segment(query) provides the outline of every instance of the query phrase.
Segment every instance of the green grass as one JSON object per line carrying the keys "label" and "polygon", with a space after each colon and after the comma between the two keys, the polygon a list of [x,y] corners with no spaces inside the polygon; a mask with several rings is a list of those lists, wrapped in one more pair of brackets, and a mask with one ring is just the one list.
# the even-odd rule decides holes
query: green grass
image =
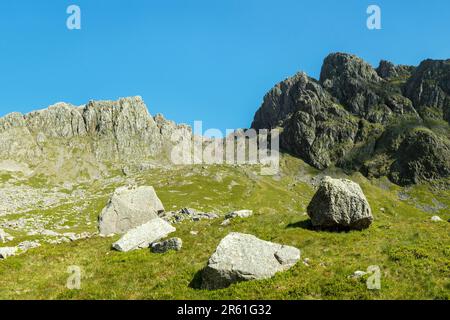
{"label": "green grass", "polygon": [[[111,243],[118,238],[96,238],[58,245],[46,245],[0,262],[0,299],[448,299],[450,295],[450,235],[448,222],[435,223],[430,220],[431,215],[417,208],[413,200],[400,201],[396,193],[402,189],[383,180],[368,180],[357,173],[350,178],[360,183],[371,205],[375,220],[368,230],[337,233],[312,230],[304,213],[314,191],[310,185],[302,182],[305,175],[313,175],[317,172],[298,160],[284,155],[281,162],[283,170],[279,178],[254,175],[258,168],[217,166],[182,168],[171,171],[156,170],[136,176],[137,183],[153,185],[167,210],[190,207],[224,214],[233,209],[253,209],[255,214],[250,218],[233,220],[230,226],[220,226],[222,219],[176,224],[177,231],[171,235],[184,239],[182,251],[158,255],[146,250],[122,253],[111,250]],[[238,283],[221,290],[210,291],[198,289],[200,273],[222,238],[232,231],[248,233],[263,239],[301,248],[302,258],[310,258],[309,267],[300,262],[288,271],[267,280]],[[417,201],[427,203],[435,199],[449,205],[450,191],[419,186],[406,191]],[[101,195],[88,206],[87,212],[94,223],[110,192],[117,186],[97,183],[86,187],[89,192],[97,192]],[[364,278],[356,280],[348,277],[356,270],[366,270],[369,265],[377,265],[382,269],[381,290],[368,290]],[[81,291],[66,289],[67,267],[78,264],[83,270]],[[444,220],[450,218],[449,211],[444,209],[439,213]],[[53,214],[69,208],[58,208],[46,213]],[[199,231],[193,236],[190,231]]]}

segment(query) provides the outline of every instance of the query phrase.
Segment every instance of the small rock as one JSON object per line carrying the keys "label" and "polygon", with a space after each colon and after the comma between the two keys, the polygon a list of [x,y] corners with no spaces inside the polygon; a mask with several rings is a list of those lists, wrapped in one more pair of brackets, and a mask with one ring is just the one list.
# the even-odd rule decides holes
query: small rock
{"label": "small rock", "polygon": [[153,243],[151,246],[152,252],[157,253],[164,253],[170,250],[174,250],[178,251],[181,250],[182,246],[182,239],[178,238],[172,238],[161,242]]}
{"label": "small rock", "polygon": [[241,218],[247,218],[254,214],[252,210],[238,210],[240,211],[235,211],[228,213],[225,217],[226,219],[230,219],[238,217]]}
{"label": "small rock", "polygon": [[196,214],[196,210],[195,210],[191,208],[183,208],[182,210],[181,208],[181,213],[183,214],[190,215],[194,215]]}
{"label": "small rock", "polygon": [[5,259],[11,256],[13,256],[17,253],[18,249],[17,247],[1,247],[0,250],[0,259]]}
{"label": "small rock", "polygon": [[101,213],[99,220],[99,225],[100,233],[106,235],[115,233],[122,234],[133,228],[137,227],[147,222],[152,219],[157,218],[159,212],[163,212],[164,208],[153,187],[149,186],[141,187],[122,187],[115,190],[108,203]]}
{"label": "small rock", "polygon": [[435,222],[439,222],[444,221],[438,216],[433,216],[432,218],[431,216],[431,221]]}
{"label": "small rock", "polygon": [[149,247],[150,244],[159,240],[165,237],[172,232],[177,230],[167,222],[160,218],[156,218],[140,226],[130,230],[120,239],[113,244],[113,248],[119,251],[125,252],[133,250],[140,248],[144,248]]}
{"label": "small rock", "polygon": [[3,243],[5,243],[13,240],[15,238],[13,237],[7,233],[2,229],[0,229],[0,241]]}
{"label": "small rock", "polygon": [[196,236],[194,235],[198,235],[198,231],[190,231],[190,234]]}
{"label": "small rock", "polygon": [[221,224],[221,226],[226,226],[230,225],[231,221],[230,219],[225,219]]}

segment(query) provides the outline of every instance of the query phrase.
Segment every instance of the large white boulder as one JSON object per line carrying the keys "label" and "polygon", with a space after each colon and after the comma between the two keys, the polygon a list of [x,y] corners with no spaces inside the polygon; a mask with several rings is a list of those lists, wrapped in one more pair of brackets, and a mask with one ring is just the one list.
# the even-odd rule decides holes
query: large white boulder
{"label": "large white boulder", "polygon": [[163,212],[164,208],[153,187],[149,186],[143,186],[141,187],[123,187],[116,189],[106,206],[101,213],[99,219],[99,230],[101,235],[118,234],[122,234],[133,228],[141,225],[152,219],[157,218],[159,212]]}
{"label": "large white boulder", "polygon": [[325,177],[322,181],[318,190],[311,201],[307,209],[308,214],[311,219],[313,226],[325,229],[352,229],[361,230],[369,227],[373,220],[370,206],[362,190],[358,184],[352,181],[345,179],[333,179],[329,177]]}
{"label": "large white boulder", "polygon": [[221,241],[213,255],[210,258],[207,266],[202,273],[202,288],[207,289],[217,289],[224,288],[233,283],[243,281],[258,279],[266,279],[274,276],[277,272],[284,271],[292,267],[300,258],[300,250],[290,246],[286,246],[262,240],[252,235],[237,233],[230,233]]}
{"label": "large white boulder", "polygon": [[141,248],[148,248],[150,244],[159,240],[165,237],[176,230],[176,229],[163,219],[159,218],[155,218],[142,225],[137,227],[130,230],[124,235],[118,241],[113,244],[113,248],[119,251],[125,252]]}

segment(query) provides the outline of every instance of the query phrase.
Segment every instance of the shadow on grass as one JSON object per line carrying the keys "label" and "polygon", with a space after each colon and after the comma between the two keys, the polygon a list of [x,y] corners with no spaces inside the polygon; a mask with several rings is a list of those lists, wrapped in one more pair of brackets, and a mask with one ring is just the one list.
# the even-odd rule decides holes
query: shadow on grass
{"label": "shadow on grass", "polygon": [[202,275],[203,269],[202,269],[198,271],[197,271],[194,276],[190,283],[189,282],[189,287],[196,290],[201,290],[202,280]]}
{"label": "shadow on grass", "polygon": [[317,230],[312,224],[311,219],[306,219],[308,220],[304,220],[297,222],[288,224],[286,228],[300,228],[310,230]]}
{"label": "shadow on grass", "polygon": [[328,227],[326,228],[313,226],[311,219],[306,219],[308,220],[304,220],[297,222],[288,224],[285,228],[299,228],[313,231],[322,232],[320,231],[328,232],[343,233],[347,233],[352,230],[351,229],[347,227]]}

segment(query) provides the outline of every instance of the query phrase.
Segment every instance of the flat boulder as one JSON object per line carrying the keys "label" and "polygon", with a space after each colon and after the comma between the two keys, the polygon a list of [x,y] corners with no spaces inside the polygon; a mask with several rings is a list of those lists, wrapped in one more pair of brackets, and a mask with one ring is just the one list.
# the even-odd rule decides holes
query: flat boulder
{"label": "flat boulder", "polygon": [[265,279],[273,277],[277,272],[284,271],[294,266],[300,258],[300,250],[290,246],[286,246],[262,240],[252,235],[237,233],[230,233],[221,241],[216,250],[210,258],[207,266],[202,273],[202,288],[212,290],[224,288],[234,283],[244,281],[259,279]]}
{"label": "flat boulder", "polygon": [[307,208],[307,212],[314,227],[325,229],[352,229],[361,230],[369,227],[373,220],[370,206],[362,190],[358,184],[352,181],[345,179],[333,179],[329,177],[325,177],[322,181],[316,193]]}
{"label": "flat boulder", "polygon": [[163,212],[164,208],[153,187],[149,186],[143,186],[141,187],[123,187],[116,189],[105,207],[102,211],[99,218],[99,230],[101,235],[118,234],[122,234],[135,227],[142,225],[150,220],[158,217],[158,213]]}
{"label": "flat boulder", "polygon": [[117,250],[122,252],[126,252],[142,248],[148,248],[150,244],[164,238],[169,234],[177,230],[163,219],[159,218],[155,218],[140,226],[134,228],[130,230],[125,234],[116,242],[113,244],[113,248]]}

